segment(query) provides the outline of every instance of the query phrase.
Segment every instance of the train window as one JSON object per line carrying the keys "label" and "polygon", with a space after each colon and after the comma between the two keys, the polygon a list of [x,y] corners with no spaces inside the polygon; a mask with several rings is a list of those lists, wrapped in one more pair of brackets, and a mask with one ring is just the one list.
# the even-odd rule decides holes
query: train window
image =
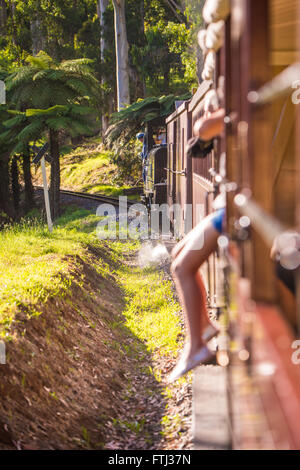
{"label": "train window", "polygon": [[178,119],[177,132],[177,168],[176,168],[179,172],[181,169],[182,156],[181,141],[181,118],[179,115]]}
{"label": "train window", "polygon": [[173,128],[173,134],[175,141],[173,147],[172,158],[173,156],[172,166],[173,172],[171,177],[172,181],[172,198],[175,203],[176,197],[176,172],[177,152],[177,123],[178,122],[174,121]]}
{"label": "train window", "polygon": [[182,145],[181,147],[182,163],[181,169],[183,172],[185,165],[185,158],[184,154],[185,148],[185,130],[183,125],[182,130],[182,134],[181,141]]}

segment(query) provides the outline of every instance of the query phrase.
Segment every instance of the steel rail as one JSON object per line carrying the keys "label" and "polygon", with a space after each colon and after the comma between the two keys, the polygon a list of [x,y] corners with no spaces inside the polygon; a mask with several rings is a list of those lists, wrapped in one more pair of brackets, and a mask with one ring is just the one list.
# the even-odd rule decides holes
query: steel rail
{"label": "steel rail", "polygon": [[[116,206],[119,206],[119,198],[110,196],[99,195],[72,191],[70,190],[65,190],[61,189],[59,193],[75,197],[87,199],[96,201],[104,203],[109,203]],[[127,205],[130,206],[135,204],[140,203],[140,201],[132,200],[127,199]],[[43,188],[39,186],[34,186],[35,190],[43,191]]]}

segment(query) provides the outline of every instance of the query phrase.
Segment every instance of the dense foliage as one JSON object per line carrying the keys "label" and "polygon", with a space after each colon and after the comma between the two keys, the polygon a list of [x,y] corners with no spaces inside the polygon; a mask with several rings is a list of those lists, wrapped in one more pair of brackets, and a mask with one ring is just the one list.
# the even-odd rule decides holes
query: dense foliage
{"label": "dense foliage", "polygon": [[145,127],[148,122],[159,117],[166,117],[175,111],[175,102],[190,99],[191,95],[188,93],[177,98],[173,95],[163,96],[158,98],[156,97],[145,98],[144,100],[140,100],[133,104],[123,109],[119,112],[113,114],[111,120],[112,124],[105,136],[107,145],[111,146],[115,143],[120,146],[120,141],[126,142],[131,140],[139,130]]}
{"label": "dense foliage", "polygon": [[[59,148],[66,138],[98,133],[101,128],[101,117],[107,120],[116,109],[116,67],[114,33],[114,13],[112,1],[108,0],[108,5],[104,14],[104,24],[100,25],[100,1],[96,0],[0,0],[0,79],[5,80],[7,88],[7,106],[1,106],[0,143],[0,210],[13,218],[19,210],[19,189],[17,181],[20,169],[25,183],[25,197],[27,209],[33,204],[33,191],[30,172],[32,143],[49,141],[52,162],[56,162],[56,168],[52,168],[51,188],[55,217],[59,212]],[[126,0],[126,21],[129,51],[130,99],[135,105],[125,112],[139,109],[132,126],[126,117],[123,124],[114,122],[113,133],[128,137],[128,147],[113,157],[116,163],[127,161],[132,153],[132,137],[136,128],[144,125],[143,106],[148,107],[147,118],[153,114],[166,115],[165,110],[173,108],[175,97],[186,93],[197,84],[195,60],[195,31],[201,20],[199,13],[202,0]],[[105,50],[101,52],[100,43],[105,41]],[[81,114],[78,106],[83,106]]]}
{"label": "dense foliage", "polygon": [[[107,47],[104,64],[101,60],[99,44],[100,44],[101,31],[96,0],[14,0],[0,0],[0,69],[13,70],[16,64],[24,65],[27,56],[43,50],[57,61],[86,57],[94,60],[94,68],[98,78],[105,74],[107,81],[104,92],[115,92],[115,68],[113,6],[109,4],[105,17],[106,26],[104,31]],[[178,10],[177,14],[168,6],[171,2],[163,0],[126,0],[127,27],[130,52],[130,62],[132,85],[132,101],[138,98],[143,98],[145,90],[148,95],[161,95],[170,92],[182,93],[188,91],[189,85],[196,83],[195,71],[192,75],[185,55],[190,49],[194,40],[191,34],[195,22],[199,22],[198,13],[201,0],[177,1],[178,5],[186,3],[184,14]],[[142,87],[146,82],[146,90]]]}

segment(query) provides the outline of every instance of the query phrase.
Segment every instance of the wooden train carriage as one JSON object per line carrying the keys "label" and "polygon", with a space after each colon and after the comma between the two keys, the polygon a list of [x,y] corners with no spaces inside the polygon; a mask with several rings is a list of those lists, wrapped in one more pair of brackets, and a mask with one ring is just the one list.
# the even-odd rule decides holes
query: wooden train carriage
{"label": "wooden train carriage", "polygon": [[[192,176],[191,174],[192,181],[192,192],[193,214],[193,227],[205,216],[212,211],[212,202],[214,198],[214,187],[210,170],[215,167],[214,151],[206,159],[192,159]],[[192,129],[196,121],[203,113],[203,105],[206,94],[211,88],[214,82],[210,81],[204,81],[199,88],[197,92],[189,104],[188,109],[189,114],[190,114],[191,128]]]}
{"label": "wooden train carriage", "polygon": [[[270,258],[270,252],[275,236],[292,227],[299,233],[300,219],[300,153],[299,132],[300,120],[299,101],[300,75],[299,54],[300,6],[296,0],[286,2],[282,0],[206,0],[203,13],[206,24],[204,52],[206,56],[203,74],[204,81],[189,104],[176,112],[168,119],[169,135],[169,199],[183,204],[186,194],[181,186],[188,184],[192,195],[193,209],[193,226],[197,223],[198,217],[212,211],[210,196],[215,192],[209,168],[218,167],[221,155],[226,153],[227,176],[220,186],[227,189],[227,231],[230,241],[229,248],[222,261],[225,276],[229,282],[224,283],[227,307],[224,311],[225,320],[229,322],[229,337],[230,341],[228,377],[233,448],[278,449],[300,449],[300,367],[295,360],[293,344],[300,332],[299,274],[295,272],[296,294],[292,294],[275,274],[275,267]],[[219,76],[225,76],[226,131],[212,156],[205,161],[194,160],[191,175],[184,180],[178,178],[184,158],[178,145],[182,122],[188,122],[187,136],[191,136],[193,124],[201,112],[204,97],[210,86],[216,86]],[[208,281],[216,281],[214,259],[208,265]],[[210,295],[217,294],[215,286],[209,285]],[[222,304],[223,299],[216,299],[217,304]],[[197,204],[205,210],[198,211]],[[242,196],[236,197],[237,192],[242,192]]]}
{"label": "wooden train carriage", "polygon": [[146,179],[144,187],[144,192],[146,199],[148,202],[149,210],[153,204],[161,205],[166,203],[167,195],[167,173],[166,169],[167,163],[167,145],[160,145],[154,147],[149,153],[147,159],[147,168]]}
{"label": "wooden train carriage", "polygon": [[[220,148],[218,140],[215,144],[215,150],[208,155],[205,159],[192,159],[191,168],[191,177],[192,213],[193,227],[195,227],[202,219],[213,211],[213,203],[216,193],[211,170],[215,171],[219,160],[218,156],[220,153],[219,148]],[[203,279],[205,283],[207,292],[208,306],[209,310],[213,313],[217,313],[224,302],[220,295],[220,279],[217,258],[214,253],[207,261],[202,269]],[[196,121],[203,113],[203,107],[207,92],[213,88],[214,84],[212,80],[205,80],[201,84],[193,98],[189,103],[188,107],[191,135],[193,127]]]}
{"label": "wooden train carriage", "polygon": [[[300,449],[300,367],[294,359],[294,341],[300,332],[300,317],[299,284],[294,296],[276,275],[274,263],[269,256],[274,237],[289,228],[295,228],[299,234],[300,220],[300,116],[299,105],[300,69],[298,53],[300,44],[300,6],[296,0],[286,2],[282,0],[206,0],[203,14],[206,24],[204,51],[206,56],[203,73],[204,81],[191,101],[182,105],[168,120],[168,204],[178,203],[182,206],[181,235],[187,232],[184,208],[185,204],[193,203],[193,226],[204,215],[212,210],[211,198],[214,194],[214,184],[209,168],[218,169],[221,156],[226,154],[226,178],[222,180],[221,187],[227,189],[227,232],[230,240],[228,249],[221,253],[224,279],[224,298],[216,300],[216,304],[226,303],[223,313],[228,329],[230,342],[228,375],[231,433],[234,448],[277,449]],[[193,124],[201,112],[205,95],[211,86],[216,86],[220,76],[225,76],[225,89],[226,131],[212,155],[204,161],[198,160],[188,161],[184,151],[187,141],[192,135]],[[216,264],[213,257],[208,264],[208,280],[210,297],[216,296]],[[225,355],[220,354],[221,364],[226,365]],[[295,273],[296,282],[300,274]]]}
{"label": "wooden train carriage", "polygon": [[[180,105],[178,109],[171,115],[167,118],[166,122],[167,126],[168,142],[167,189],[168,205],[179,204],[181,207],[181,216],[179,224],[181,236],[186,233],[192,228],[186,226],[186,207],[192,203],[191,183],[191,162],[187,159],[185,150],[187,142],[191,135],[190,119],[188,111],[188,100]],[[175,216],[172,213],[170,217]]]}
{"label": "wooden train carriage", "polygon": [[[169,207],[176,203],[181,207],[179,224],[181,237],[187,233],[202,219],[212,211],[212,205],[214,198],[214,186],[210,170],[215,168],[215,164],[214,151],[206,159],[192,159],[187,157],[186,150],[187,142],[192,136],[193,125],[203,112],[203,105],[206,94],[211,88],[213,84],[212,80],[206,80],[201,85],[192,99],[184,103],[171,115],[166,120],[168,131],[168,161],[167,170],[168,174],[167,183],[167,194]],[[223,299],[217,297],[218,283],[217,279],[218,271],[216,267],[216,256],[212,255],[203,268],[203,277],[206,285],[209,308],[217,311],[223,303]],[[171,217],[175,215],[171,213]]]}
{"label": "wooden train carriage", "polygon": [[166,171],[167,159],[167,150],[166,145],[157,145],[153,136],[158,134],[159,129],[165,128],[165,117],[159,117],[153,119],[147,123],[145,131],[146,149],[146,153],[148,156],[144,164],[143,172],[145,169],[144,194],[143,199],[149,210],[150,210],[152,204],[161,204],[166,203],[166,197],[167,175]]}
{"label": "wooden train carriage", "polygon": [[[229,369],[233,444],[236,448],[300,449],[300,366],[293,362],[293,342],[299,333],[299,303],[276,276],[273,262],[269,259],[273,236],[286,228],[296,228],[299,233],[299,158],[297,132],[300,124],[298,107],[292,101],[293,87],[300,78],[300,68],[296,65],[286,71],[298,58],[300,18],[299,2],[278,0],[232,0],[231,11],[225,26],[225,45],[218,54],[219,65],[226,77],[226,103],[227,125],[225,138],[227,165],[227,179],[236,183],[240,190],[246,190],[247,197],[234,198],[234,194],[228,193],[227,230],[231,238],[229,256],[231,271],[229,315],[232,345]],[[242,216],[252,222],[248,238],[240,237]]]}
{"label": "wooden train carriage", "polygon": [[[193,160],[187,157],[186,152],[187,141],[192,137],[192,128],[197,118],[201,115],[203,108],[203,101],[207,92],[212,86],[212,81],[205,81],[199,88],[193,98],[189,101],[185,102],[171,115],[166,120],[168,131],[168,203],[170,206],[175,203],[181,205],[181,220],[180,224],[182,237],[193,227],[211,210],[211,204],[214,188],[209,170],[214,167],[214,159],[212,154],[204,160],[198,159]],[[192,213],[188,225],[186,209],[187,205],[192,208]]]}

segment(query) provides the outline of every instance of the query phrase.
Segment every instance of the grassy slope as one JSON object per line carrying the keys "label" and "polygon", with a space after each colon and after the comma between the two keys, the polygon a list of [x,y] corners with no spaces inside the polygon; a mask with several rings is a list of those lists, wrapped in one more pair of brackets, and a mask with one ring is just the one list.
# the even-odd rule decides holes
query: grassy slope
{"label": "grassy slope", "polygon": [[[174,359],[178,350],[178,338],[180,334],[179,306],[174,300],[171,284],[162,273],[154,270],[137,268],[130,262],[139,245],[137,241],[99,241],[95,234],[96,216],[87,211],[70,209],[65,215],[58,220],[52,234],[48,232],[44,224],[37,220],[28,220],[17,226],[7,229],[0,233],[0,338],[6,339],[16,352],[20,350],[29,357],[28,364],[18,364],[20,358],[14,358],[12,374],[16,389],[19,382],[21,396],[25,391],[25,376],[30,376],[36,385],[35,375],[38,369],[43,386],[36,391],[38,398],[31,397],[31,391],[27,391],[27,401],[34,400],[41,406],[45,406],[45,398],[40,402],[45,389],[54,400],[65,403],[69,383],[64,383],[71,373],[64,372],[64,379],[59,377],[49,379],[48,374],[52,358],[56,363],[55,353],[46,352],[52,336],[60,348],[67,349],[63,342],[59,345],[59,331],[51,319],[53,312],[51,305],[55,305],[58,310],[72,315],[71,324],[75,324],[85,321],[95,334],[93,342],[101,340],[97,348],[108,347],[116,362],[110,366],[111,378],[106,380],[107,394],[113,385],[114,375],[121,366],[123,353],[136,362],[136,368],[142,368],[148,376],[155,378],[155,383],[145,388],[141,382],[141,394],[155,394],[153,387],[161,381],[160,365],[153,364],[140,349],[143,344],[150,357]],[[147,440],[143,446],[152,444],[149,435],[149,422],[145,417],[133,416],[131,411],[122,417],[121,413],[123,400],[135,399],[137,383],[140,379],[136,377],[127,384],[119,385],[121,391],[114,406],[119,408],[114,414],[109,430],[118,440],[122,435],[127,440],[128,433]],[[102,284],[101,278],[106,280],[106,290],[113,299],[107,301],[100,290],[95,299],[96,305],[90,307],[91,311],[99,310],[95,318],[84,312],[85,306],[93,296],[86,283],[85,269],[93,271],[93,282]],[[174,439],[182,425],[178,415],[172,417],[167,410],[159,418],[165,439]],[[84,438],[76,437],[75,448],[99,446],[90,436],[88,421],[83,430]],[[36,353],[36,344],[31,344],[31,323],[35,332],[44,324],[44,332],[35,333],[35,342],[42,345],[46,334],[45,354],[50,357],[50,364],[46,364],[42,353]],[[116,320],[115,307],[110,303],[116,297],[114,283],[120,287],[124,301],[120,318]],[[9,412],[19,422],[24,419],[15,408],[18,399],[6,397],[5,401],[11,407]],[[83,326],[73,334],[66,321],[62,320],[67,336],[78,336]],[[157,393],[173,400],[173,391],[166,387]],[[43,364],[33,365],[31,355],[35,355]],[[65,437],[62,429],[58,442],[63,445]],[[85,351],[93,350],[92,344],[81,346]],[[105,315],[101,313],[101,303],[111,305],[105,308]],[[111,333],[102,328],[103,320],[111,329]],[[110,412],[106,409],[103,421],[107,421]],[[74,443],[67,442],[66,448],[74,448]],[[95,257],[94,250],[100,250],[101,256]],[[69,371],[78,369],[70,362]],[[12,385],[3,381],[4,390]],[[62,356],[62,362],[67,364],[68,358]],[[29,377],[29,390],[34,390]],[[86,290],[87,301],[82,296]],[[66,314],[62,313],[58,317],[62,319]],[[58,446],[54,438],[52,446]],[[48,407],[44,412],[47,420]],[[86,340],[79,337],[80,344]],[[108,340],[101,339],[104,333]],[[69,350],[78,348],[70,345]],[[55,406],[50,403],[50,411]],[[79,375],[73,382],[81,379]],[[13,397],[19,394],[15,390]],[[27,344],[23,345],[28,335]],[[100,370],[105,366],[99,364]],[[4,417],[1,410],[0,419]]]}
{"label": "grassy slope", "polygon": [[[118,260],[122,261],[124,255],[135,252],[139,243],[135,241],[120,242],[116,241],[105,242],[97,239],[95,229],[98,218],[88,211],[70,209],[67,213],[57,221],[54,231],[50,234],[44,224],[36,219],[25,220],[20,224],[6,229],[0,233],[0,325],[2,325],[1,336],[8,334],[18,308],[27,308],[30,315],[39,314],[39,305],[51,296],[63,295],[71,286],[73,277],[72,272],[78,256],[90,263],[89,248],[109,245]],[[177,346],[176,339],[179,332],[175,313],[178,307],[173,300],[171,283],[167,281],[162,282],[162,274],[153,270],[128,267],[122,263],[117,272],[118,280],[127,293],[128,303],[125,314],[129,328],[142,339],[148,341],[150,349],[171,352],[176,351]],[[109,272],[109,265],[100,259],[96,270],[105,277]]]}
{"label": "grassy slope", "polygon": [[[90,226],[96,222],[94,216],[90,215],[83,219],[84,211],[77,211],[71,215],[67,215],[59,220],[53,234],[49,233],[46,226],[37,219],[25,220],[20,224],[6,229],[0,233],[0,283],[1,287],[0,296],[0,322],[1,328],[0,333],[2,337],[10,334],[10,329],[14,321],[14,317],[20,308],[25,308],[30,316],[38,314],[40,304],[46,301],[49,296],[54,296],[63,294],[70,288],[72,279],[72,265],[66,257],[68,256],[83,255],[86,251],[83,243],[92,242],[87,231]],[[74,226],[73,216],[78,219]],[[77,229],[81,226],[81,230]]]}
{"label": "grassy slope", "polygon": [[[123,194],[124,190],[131,186],[116,184],[115,180],[117,173],[117,167],[110,162],[109,153],[103,150],[100,140],[93,138],[74,150],[70,150],[61,157],[61,187],[64,189],[95,194],[103,194],[109,196],[118,196]],[[34,183],[38,185],[42,184],[40,168],[37,172],[34,176]],[[47,165],[48,177],[49,179],[49,165]]]}

